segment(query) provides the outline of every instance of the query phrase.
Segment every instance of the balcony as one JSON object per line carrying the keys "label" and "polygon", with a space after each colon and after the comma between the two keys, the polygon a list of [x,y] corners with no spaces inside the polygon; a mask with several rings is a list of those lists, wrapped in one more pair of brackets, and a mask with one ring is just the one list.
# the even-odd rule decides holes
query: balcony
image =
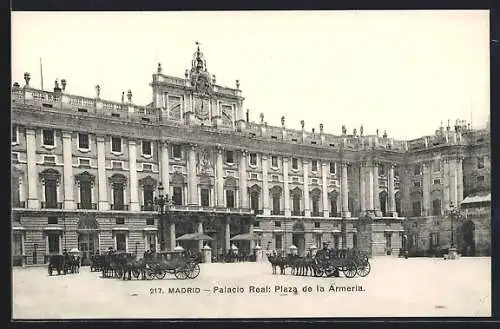
{"label": "balcony", "polygon": [[263,210],[259,209],[254,209],[253,208],[254,214],[258,215],[262,215],[263,214]]}
{"label": "balcony", "polygon": [[141,205],[141,211],[155,211],[155,206],[152,204],[149,204],[145,205]]}
{"label": "balcony", "polygon": [[271,215],[278,215],[282,216],[284,215],[284,211],[282,211],[272,210],[271,213]]}
{"label": "balcony", "polygon": [[24,201],[16,201],[18,202],[13,202],[12,204],[12,208],[26,208],[26,202]]}
{"label": "balcony", "polygon": [[63,203],[61,202],[53,203],[41,202],[41,208],[48,209],[62,209],[63,207],[62,208]]}
{"label": "balcony", "polygon": [[303,212],[299,210],[293,210],[291,213],[292,216],[303,216]]}
{"label": "balcony", "polygon": [[323,216],[322,212],[316,211],[318,212],[313,212],[311,213],[311,217],[323,217]]}
{"label": "balcony", "polygon": [[330,210],[329,215],[329,217],[341,217],[341,214],[338,212],[331,212]]}
{"label": "balcony", "polygon": [[113,210],[121,210],[128,211],[129,209],[129,205],[114,204],[110,204],[110,209]]}
{"label": "balcony", "polygon": [[77,203],[77,209],[84,209],[97,210],[97,203]]}

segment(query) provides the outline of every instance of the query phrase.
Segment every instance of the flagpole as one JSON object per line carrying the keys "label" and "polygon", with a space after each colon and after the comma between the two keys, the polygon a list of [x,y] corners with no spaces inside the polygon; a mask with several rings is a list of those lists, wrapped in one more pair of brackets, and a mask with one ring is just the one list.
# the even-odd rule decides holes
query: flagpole
{"label": "flagpole", "polygon": [[40,57],[40,66],[41,82],[41,87],[42,91],[44,90],[43,85],[43,75],[42,64],[42,60]]}

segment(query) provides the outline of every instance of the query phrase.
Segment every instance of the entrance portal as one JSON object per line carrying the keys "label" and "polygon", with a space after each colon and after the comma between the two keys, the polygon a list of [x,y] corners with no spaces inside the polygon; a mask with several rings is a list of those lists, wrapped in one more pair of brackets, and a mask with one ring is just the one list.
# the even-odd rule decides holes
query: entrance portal
{"label": "entrance portal", "polygon": [[292,243],[297,247],[297,251],[299,256],[304,257],[305,255],[305,238],[304,233],[294,233],[292,237]]}
{"label": "entrance portal", "polygon": [[78,249],[80,250],[80,254],[82,265],[89,265],[91,257],[99,248],[99,226],[95,218],[91,217],[87,215],[83,215],[80,219],[78,223]]}
{"label": "entrance portal", "polygon": [[468,220],[463,223],[462,228],[463,242],[463,246],[462,255],[467,256],[473,256],[475,253],[475,240],[474,236],[475,230],[475,224],[470,220]]}

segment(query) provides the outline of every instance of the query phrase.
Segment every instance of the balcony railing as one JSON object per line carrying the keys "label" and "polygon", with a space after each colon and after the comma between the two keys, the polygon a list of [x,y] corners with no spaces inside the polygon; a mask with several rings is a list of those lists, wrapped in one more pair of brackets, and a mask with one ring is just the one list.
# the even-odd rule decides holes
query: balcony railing
{"label": "balcony railing", "polygon": [[316,212],[312,212],[311,216],[314,217],[323,217],[323,216],[322,212],[318,212],[320,211]]}
{"label": "balcony railing", "polygon": [[303,215],[302,211],[298,210],[294,210],[291,212],[292,216],[303,216]]}
{"label": "balcony railing", "polygon": [[62,209],[62,207],[63,203],[61,202],[53,203],[41,202],[41,208],[52,209]]}
{"label": "balcony railing", "polygon": [[113,210],[123,210],[128,211],[129,209],[129,205],[112,204],[110,204],[110,209]]}
{"label": "balcony railing", "polygon": [[331,212],[330,210],[329,215],[329,217],[341,217],[341,214],[338,212]]}
{"label": "balcony railing", "polygon": [[13,208],[26,208],[26,202],[24,201],[19,201],[17,202],[13,202],[12,205]]}
{"label": "balcony railing", "polygon": [[77,209],[86,209],[97,210],[97,203],[77,203]]}
{"label": "balcony railing", "polygon": [[155,206],[151,204],[146,204],[148,205],[141,205],[141,211],[155,211]]}
{"label": "balcony railing", "polygon": [[271,213],[271,215],[284,215],[284,211],[282,211],[272,210]]}
{"label": "balcony railing", "polygon": [[254,214],[259,215],[263,214],[263,210],[261,209],[252,209],[254,210]]}

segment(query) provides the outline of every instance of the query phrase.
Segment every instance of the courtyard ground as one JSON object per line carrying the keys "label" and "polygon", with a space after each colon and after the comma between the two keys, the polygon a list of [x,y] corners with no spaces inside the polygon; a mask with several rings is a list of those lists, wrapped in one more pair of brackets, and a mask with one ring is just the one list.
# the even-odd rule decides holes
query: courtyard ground
{"label": "courtyard ground", "polygon": [[[463,258],[456,260],[446,260],[435,258],[417,258],[405,259],[389,257],[371,259],[372,271],[366,278],[323,278],[291,276],[287,270],[287,275],[272,275],[270,263],[201,264],[200,276],[193,280],[178,280],[169,274],[162,280],[134,280],[102,279],[100,273],[90,271],[88,267],[84,267],[79,274],[48,276],[46,267],[14,268],[12,273],[13,291],[13,319],[128,318],[215,318],[332,317],[467,316],[491,316],[491,258]],[[250,285],[263,291],[250,292]]]}

